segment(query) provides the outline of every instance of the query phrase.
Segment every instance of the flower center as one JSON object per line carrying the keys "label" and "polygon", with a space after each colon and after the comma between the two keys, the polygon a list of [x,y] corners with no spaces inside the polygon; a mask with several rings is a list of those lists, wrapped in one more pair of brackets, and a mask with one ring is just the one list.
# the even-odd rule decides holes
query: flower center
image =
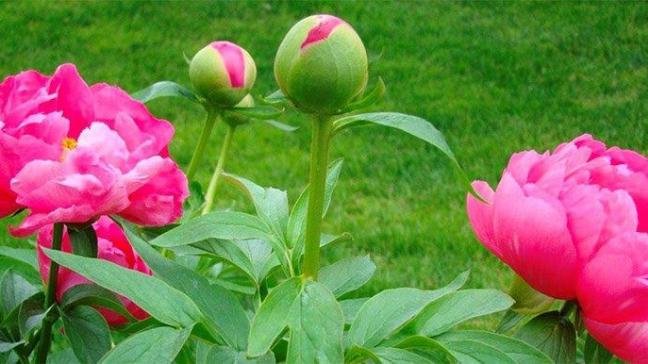
{"label": "flower center", "polygon": [[59,160],[63,161],[65,160],[69,152],[77,147],[77,141],[72,138],[66,137],[62,140],[61,144],[63,149],[62,153]]}

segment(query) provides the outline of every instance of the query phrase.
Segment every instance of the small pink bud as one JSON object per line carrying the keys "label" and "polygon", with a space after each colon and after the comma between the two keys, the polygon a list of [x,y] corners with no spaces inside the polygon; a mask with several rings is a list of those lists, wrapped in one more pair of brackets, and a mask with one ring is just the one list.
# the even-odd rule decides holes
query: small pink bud
{"label": "small pink bud", "polygon": [[245,97],[253,85],[256,78],[256,66],[247,51],[235,44],[227,41],[215,41],[200,50],[191,61],[189,74],[192,83],[197,92],[210,103],[222,107],[230,107],[235,105]]}
{"label": "small pink bud", "polygon": [[279,47],[275,60],[274,70],[276,79],[283,93],[299,108],[305,112],[319,114],[335,114],[355,98],[361,95],[365,88],[368,76],[368,64],[366,52],[362,41],[350,25],[337,17],[329,15],[314,15],[300,21],[290,29]]}

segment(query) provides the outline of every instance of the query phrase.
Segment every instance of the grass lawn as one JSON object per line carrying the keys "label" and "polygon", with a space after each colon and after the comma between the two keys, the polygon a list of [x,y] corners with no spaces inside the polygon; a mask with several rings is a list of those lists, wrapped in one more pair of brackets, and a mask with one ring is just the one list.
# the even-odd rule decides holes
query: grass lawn
{"label": "grass lawn", "polygon": [[[27,1],[0,3],[0,75],[5,76],[31,67],[50,74],[59,63],[75,62],[89,83],[104,81],[134,91],[163,79],[189,83],[183,52],[189,56],[213,39],[229,39],[245,47],[256,60],[259,76],[254,92],[261,95],[276,90],[272,69],[274,53],[285,32],[298,20],[313,13],[330,12],[349,21],[362,37],[372,59],[370,85],[381,75],[389,87],[385,101],[375,109],[412,113],[430,120],[443,132],[471,177],[496,182],[511,153],[528,148],[544,150],[587,131],[611,144],[648,152],[648,5],[637,3],[601,3],[597,4],[416,2],[214,2],[137,2],[56,3]],[[466,219],[464,193],[447,161],[431,147],[403,134],[380,128],[360,128],[337,138],[332,148],[332,158],[344,156],[345,165],[325,227],[328,232],[351,232],[355,241],[328,249],[326,259],[369,253],[380,267],[364,294],[399,285],[429,288],[443,284],[465,269],[472,269],[471,287],[506,287],[512,274],[476,242]],[[248,177],[260,184],[289,190],[293,200],[307,181],[309,122],[288,114],[283,121],[301,126],[297,132],[285,133],[258,123],[240,130],[227,170]],[[155,100],[150,105],[154,113],[175,123],[177,131],[171,154],[186,167],[204,117],[199,107],[179,99]],[[206,185],[222,139],[223,127],[219,128],[208,148],[208,157],[197,177]],[[219,207],[250,208],[232,188],[222,190]]]}

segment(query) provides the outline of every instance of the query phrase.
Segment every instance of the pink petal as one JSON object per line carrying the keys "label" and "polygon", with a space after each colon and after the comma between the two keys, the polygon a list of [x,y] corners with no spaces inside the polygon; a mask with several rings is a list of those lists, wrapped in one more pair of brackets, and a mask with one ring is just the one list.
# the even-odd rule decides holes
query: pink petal
{"label": "pink petal", "polygon": [[626,233],[610,240],[599,249],[590,261],[586,263],[580,275],[578,286],[578,296],[581,307],[586,316],[594,320],[612,324],[629,321],[648,321],[648,283],[644,280],[648,273],[648,234],[642,233]]}
{"label": "pink petal", "polygon": [[42,106],[42,110],[46,112],[58,111],[62,111],[64,116],[70,121],[69,137],[76,139],[79,135],[95,118],[92,93],[78,72],[75,65],[71,64],[65,64],[58,67],[48,84],[48,92],[57,94],[56,98]]}
{"label": "pink petal", "polygon": [[469,219],[472,227],[479,241],[492,252],[497,256],[501,257],[498,246],[494,239],[493,214],[493,208],[492,203],[494,192],[487,182],[481,181],[474,181],[472,184],[473,188],[479,193],[482,198],[486,200],[486,204],[478,200],[470,194],[467,195],[467,210]]}
{"label": "pink petal", "polygon": [[622,359],[632,364],[641,364],[648,363],[648,322],[633,322],[617,324],[605,324],[591,319],[585,318],[585,325],[591,335],[612,353]]}
{"label": "pink petal", "polygon": [[498,245],[502,260],[510,266],[528,283],[540,292],[556,298],[571,299],[575,297],[575,286],[578,263],[576,251],[567,228],[566,214],[559,202],[547,194],[542,194],[540,190],[533,191],[534,196],[526,196],[522,189],[510,174],[505,173],[495,193],[494,202],[494,225],[495,239]]}
{"label": "pink petal", "polygon": [[240,88],[245,85],[246,65],[243,50],[236,44],[226,41],[217,41],[211,43],[210,46],[218,52],[229,75],[230,83],[233,88]]}

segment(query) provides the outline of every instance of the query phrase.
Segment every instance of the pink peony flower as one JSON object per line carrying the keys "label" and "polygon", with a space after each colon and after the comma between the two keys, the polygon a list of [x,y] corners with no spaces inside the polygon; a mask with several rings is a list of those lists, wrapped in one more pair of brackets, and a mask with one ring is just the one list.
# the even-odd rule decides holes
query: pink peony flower
{"label": "pink peony flower", "polygon": [[479,240],[498,257],[510,266],[536,290],[553,297],[563,299],[576,299],[576,286],[582,260],[586,260],[603,244],[613,237],[623,233],[636,231],[638,223],[637,212],[633,200],[628,192],[622,189],[611,189],[596,183],[592,176],[604,173],[611,165],[610,159],[597,153],[583,141],[592,140],[590,136],[585,135],[569,143],[561,145],[552,153],[539,154],[534,151],[521,152],[513,155],[495,192],[486,182],[478,181],[473,183],[474,188],[490,203],[485,204],[468,195],[467,205],[469,218]]}
{"label": "pink peony flower", "polygon": [[584,322],[589,333],[600,343],[618,357],[632,364],[641,364],[648,363],[648,322],[633,322],[617,324],[605,324],[589,319],[585,318]]}
{"label": "pink peony flower", "polygon": [[168,154],[168,144],[174,132],[172,125],[151,115],[143,104],[133,99],[121,89],[104,84],[97,84],[89,87],[79,75],[74,65],[66,64],[59,67],[51,79],[31,71],[7,79],[0,87],[0,128],[0,157],[4,164],[0,174],[0,213],[3,217],[19,208],[28,208],[31,212],[13,233],[19,236],[29,235],[42,227],[56,222],[85,223],[107,214],[118,214],[138,224],[158,226],[167,224],[177,219],[182,214],[182,204],[188,193],[186,177]]}
{"label": "pink peony flower", "polygon": [[[104,216],[93,224],[98,237],[98,258],[112,262],[125,268],[132,269],[149,275],[153,274],[149,268],[133,249],[120,227],[109,218]],[[52,226],[50,225],[40,230],[37,236],[38,248],[38,258],[41,276],[44,282],[48,281],[50,266],[50,259],[42,252],[41,247],[51,248],[52,242]],[[77,285],[93,283],[84,277],[65,268],[60,266],[58,276],[56,295],[56,299],[60,302],[65,292]],[[131,315],[139,320],[147,318],[148,314],[127,298],[119,296],[120,300]],[[117,313],[105,308],[98,308],[99,312],[105,317],[109,325],[114,326],[121,325],[127,322],[126,318]],[[66,252],[72,252],[71,242],[66,231],[63,236],[62,250]]]}

